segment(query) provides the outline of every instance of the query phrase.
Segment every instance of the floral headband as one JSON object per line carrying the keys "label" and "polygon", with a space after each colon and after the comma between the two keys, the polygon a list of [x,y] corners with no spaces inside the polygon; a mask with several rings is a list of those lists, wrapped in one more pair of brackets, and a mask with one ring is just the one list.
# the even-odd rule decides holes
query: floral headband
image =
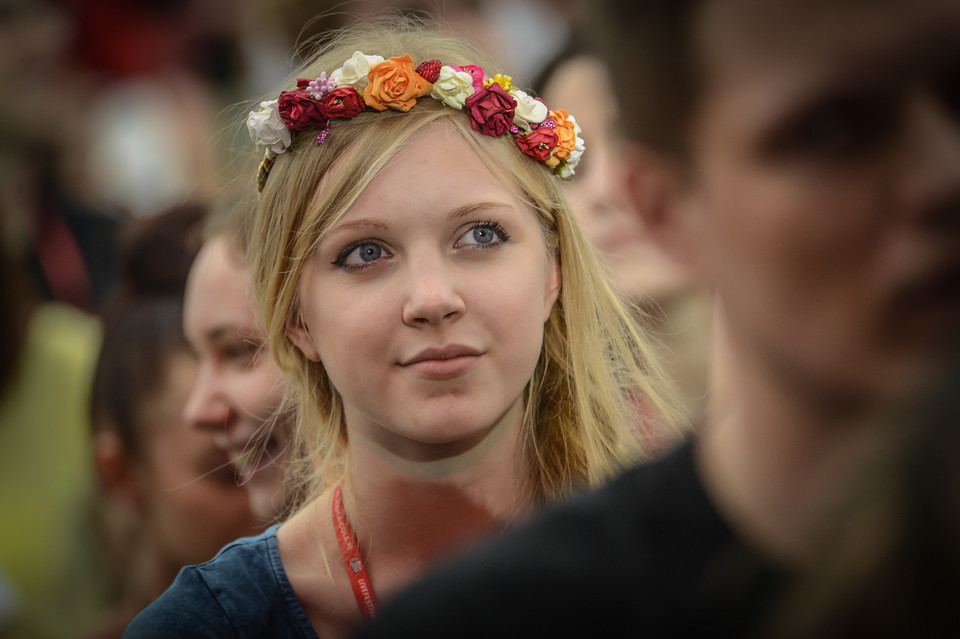
{"label": "floral headband", "polygon": [[541,101],[513,87],[511,77],[497,74],[491,78],[486,77],[483,69],[476,65],[455,66],[442,64],[439,60],[424,61],[415,67],[410,54],[386,59],[357,52],[328,76],[323,72],[317,80],[298,79],[296,90],[282,92],[277,100],[261,102],[259,109],[250,113],[246,123],[253,139],[266,149],[258,174],[258,190],[262,190],[273,159],[288,149],[294,133],[314,128],[320,129],[315,142],[322,145],[330,133],[331,122],[337,118],[349,119],[367,110],[384,111],[388,109],[408,112],[419,98],[429,95],[448,106],[468,112],[473,128],[483,134],[493,136],[512,135],[521,151],[543,163],[561,178],[568,179],[573,175],[584,149],[579,127],[572,115],[563,110],[552,111]]}

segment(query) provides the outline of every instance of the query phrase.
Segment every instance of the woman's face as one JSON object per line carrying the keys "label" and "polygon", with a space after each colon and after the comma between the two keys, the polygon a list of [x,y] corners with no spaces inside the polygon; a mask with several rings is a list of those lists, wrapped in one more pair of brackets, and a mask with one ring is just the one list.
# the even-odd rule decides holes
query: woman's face
{"label": "woman's face", "polygon": [[620,117],[616,107],[617,97],[601,60],[579,55],[558,65],[544,89],[543,96],[546,103],[561,105],[576,117],[589,148],[577,169],[575,179],[563,184],[564,192],[577,219],[587,238],[599,251],[610,267],[619,291],[630,299],[637,300],[649,297],[658,302],[692,287],[691,277],[678,263],[666,255],[648,236],[626,193],[627,175],[625,170],[626,160],[622,136],[618,129]]}
{"label": "woman's face", "polygon": [[184,331],[199,361],[199,373],[185,410],[185,418],[197,429],[214,433],[222,446],[239,465],[241,476],[250,492],[253,508],[264,521],[269,521],[282,512],[286,503],[282,482],[282,469],[289,423],[283,421],[274,428],[264,456],[258,460],[248,461],[243,453],[250,450],[251,439],[280,406],[283,394],[282,375],[267,350],[264,331],[253,309],[249,276],[228,240],[221,235],[204,244],[191,268],[185,296],[184,315]]}
{"label": "woman's face", "polygon": [[954,332],[960,313],[960,6],[955,0],[907,2],[836,3],[816,1],[769,3],[769,20],[756,19],[763,3],[732,1],[708,5],[703,16],[702,59],[706,60],[705,91],[693,129],[694,183],[680,207],[688,235],[696,240],[685,251],[717,288],[737,348],[748,357],[762,360],[768,371],[816,390],[849,396],[885,396],[910,384]]}
{"label": "woman's face", "polygon": [[195,430],[183,417],[183,410],[197,373],[197,364],[187,352],[171,355],[163,386],[145,402],[141,413],[146,421],[143,462],[136,464],[133,471],[138,480],[145,527],[152,534],[172,578],[180,566],[208,561],[223,546],[237,538],[258,532],[260,523],[252,512],[246,490],[238,485],[236,475],[227,455],[216,442],[212,432]]}
{"label": "woman's face", "polygon": [[457,454],[486,435],[507,416],[519,420],[523,390],[534,370],[542,346],[543,328],[560,289],[559,263],[547,251],[536,215],[496,178],[452,125],[438,122],[418,133],[385,167],[323,239],[306,264],[297,288],[301,306],[301,323],[291,327],[290,336],[308,358],[320,361],[342,398],[351,442],[361,437],[403,458],[417,460],[444,453]]}

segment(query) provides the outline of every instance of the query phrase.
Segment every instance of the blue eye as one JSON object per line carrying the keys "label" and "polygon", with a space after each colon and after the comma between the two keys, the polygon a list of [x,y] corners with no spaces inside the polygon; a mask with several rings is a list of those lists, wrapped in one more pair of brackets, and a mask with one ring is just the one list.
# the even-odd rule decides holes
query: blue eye
{"label": "blue eye", "polygon": [[368,241],[365,241],[352,245],[343,250],[333,264],[340,267],[348,270],[357,269],[361,269],[382,258],[385,252],[383,248],[378,244]]}
{"label": "blue eye", "polygon": [[379,258],[382,252],[380,247],[375,244],[366,244],[354,249],[354,251],[362,262],[370,262]]}
{"label": "blue eye", "polygon": [[480,248],[486,248],[496,246],[508,240],[509,237],[500,225],[494,222],[485,222],[476,225],[469,229],[462,235],[458,241],[458,245],[474,246]]}
{"label": "blue eye", "polygon": [[471,231],[472,238],[479,244],[487,244],[495,240],[495,234],[490,228],[478,227]]}

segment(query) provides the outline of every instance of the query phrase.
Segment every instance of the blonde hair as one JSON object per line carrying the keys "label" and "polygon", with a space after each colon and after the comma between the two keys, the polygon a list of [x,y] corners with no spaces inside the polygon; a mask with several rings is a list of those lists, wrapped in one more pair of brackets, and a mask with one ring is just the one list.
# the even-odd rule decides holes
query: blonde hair
{"label": "blonde hair", "polygon": [[[291,378],[299,412],[297,435],[308,454],[303,464],[304,496],[311,497],[340,479],[344,469],[347,435],[341,399],[320,363],[309,361],[287,337],[289,323],[300,321],[296,289],[301,270],[319,242],[387,163],[413,136],[431,124],[442,120],[454,126],[493,172],[536,212],[548,250],[559,257],[562,281],[560,295],[545,328],[542,352],[525,393],[523,449],[533,471],[529,486],[538,499],[555,499],[582,485],[596,485],[649,452],[644,435],[666,423],[673,426],[676,402],[662,371],[654,360],[636,312],[618,298],[547,168],[521,153],[510,136],[492,137],[473,132],[466,115],[433,99],[423,98],[408,112],[365,112],[349,120],[335,121],[323,146],[315,143],[316,132],[304,131],[274,163],[262,191],[250,241],[249,258],[255,291],[274,357],[284,373]],[[316,77],[341,65],[357,50],[386,57],[410,53],[415,62],[437,58],[448,64],[479,64],[490,75],[497,69],[484,55],[455,38],[405,20],[343,31],[294,77]]]}

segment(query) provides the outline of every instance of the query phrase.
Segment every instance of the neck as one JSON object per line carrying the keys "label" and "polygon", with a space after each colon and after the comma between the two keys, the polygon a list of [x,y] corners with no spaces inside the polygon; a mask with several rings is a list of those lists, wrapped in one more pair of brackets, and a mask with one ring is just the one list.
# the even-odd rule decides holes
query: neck
{"label": "neck", "polygon": [[[822,515],[837,486],[843,484],[843,472],[853,467],[876,420],[867,410],[845,410],[832,403],[815,401],[806,393],[762,364],[762,360],[743,348],[727,351],[721,373],[726,376],[723,401],[711,406],[698,446],[697,461],[706,489],[721,514],[746,541],[776,561],[788,566],[806,558]],[[719,339],[729,339],[729,335],[721,331]]]}
{"label": "neck", "polygon": [[369,441],[351,441],[350,461],[344,483],[344,506],[348,520],[359,542],[378,597],[387,596],[435,562],[483,538],[500,532],[531,504],[527,469],[520,451],[522,404],[518,402],[497,425],[468,449],[449,457],[424,456],[427,461],[401,459]]}

